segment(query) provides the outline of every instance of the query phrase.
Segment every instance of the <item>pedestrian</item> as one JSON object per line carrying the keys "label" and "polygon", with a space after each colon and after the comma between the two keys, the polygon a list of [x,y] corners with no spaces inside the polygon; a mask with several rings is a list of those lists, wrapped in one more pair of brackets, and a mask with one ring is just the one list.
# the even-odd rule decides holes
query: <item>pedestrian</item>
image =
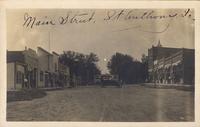
{"label": "pedestrian", "polygon": [[28,86],[28,82],[27,78],[24,78],[24,85],[26,89]]}
{"label": "pedestrian", "polygon": [[123,82],[124,81],[120,80],[120,88],[122,88]]}

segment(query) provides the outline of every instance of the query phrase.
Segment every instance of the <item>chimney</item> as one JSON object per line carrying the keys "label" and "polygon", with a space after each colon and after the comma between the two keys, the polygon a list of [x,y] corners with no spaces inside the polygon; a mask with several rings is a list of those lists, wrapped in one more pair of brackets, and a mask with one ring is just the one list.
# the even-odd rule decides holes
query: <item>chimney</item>
{"label": "chimney", "polygon": [[160,44],[160,40],[159,39],[157,46],[158,47],[162,47],[161,42]]}

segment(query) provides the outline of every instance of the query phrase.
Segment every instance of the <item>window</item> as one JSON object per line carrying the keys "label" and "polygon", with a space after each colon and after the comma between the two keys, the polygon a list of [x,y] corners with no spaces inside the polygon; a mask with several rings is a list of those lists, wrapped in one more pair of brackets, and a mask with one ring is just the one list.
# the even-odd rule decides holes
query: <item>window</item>
{"label": "window", "polygon": [[40,71],[40,81],[43,81],[43,76],[44,78],[43,72],[44,71]]}
{"label": "window", "polygon": [[57,64],[55,62],[55,73],[57,70]]}
{"label": "window", "polygon": [[18,71],[17,72],[17,81],[15,81],[19,84],[23,83],[23,76],[22,72]]}

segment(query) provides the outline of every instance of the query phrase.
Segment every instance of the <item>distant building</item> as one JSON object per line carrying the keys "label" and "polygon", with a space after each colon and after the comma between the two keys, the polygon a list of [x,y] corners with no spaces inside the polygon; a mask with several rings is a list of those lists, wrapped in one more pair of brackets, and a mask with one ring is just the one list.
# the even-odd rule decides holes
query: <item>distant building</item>
{"label": "distant building", "polygon": [[152,48],[148,50],[148,68],[149,82],[159,83],[168,84],[193,84],[194,82],[194,49],[176,48],[162,47],[161,45],[155,46],[157,47],[152,46]]}
{"label": "distant building", "polygon": [[100,78],[102,80],[112,80],[119,81],[120,80],[118,75],[104,74],[102,74]]}
{"label": "distant building", "polygon": [[94,84],[100,84],[101,82],[101,75],[95,75],[94,78]]}
{"label": "distant building", "polygon": [[58,79],[58,85],[62,87],[69,87],[70,83],[70,74],[69,67],[64,65],[60,63],[58,63],[58,70],[59,74]]}

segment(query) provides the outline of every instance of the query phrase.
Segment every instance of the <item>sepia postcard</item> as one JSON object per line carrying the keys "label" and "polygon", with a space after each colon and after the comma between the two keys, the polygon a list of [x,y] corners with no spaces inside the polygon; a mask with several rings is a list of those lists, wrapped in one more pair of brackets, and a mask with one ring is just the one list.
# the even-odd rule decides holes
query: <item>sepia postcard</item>
{"label": "sepia postcard", "polygon": [[1,30],[0,34],[1,38],[1,68],[2,72],[1,77],[2,84],[1,89],[1,103],[2,109],[0,126],[4,127],[17,126],[118,126],[161,126],[165,127],[174,126],[187,126],[196,127],[200,125],[199,102],[199,67],[198,63],[199,59],[199,33],[200,5],[198,1],[188,2],[160,2],[156,3],[147,1],[139,2],[128,1],[124,2],[118,1],[110,1],[106,2],[100,1],[92,3],[88,2],[67,2],[59,1],[57,2],[44,2],[39,3],[21,2],[2,2],[0,13],[2,18],[0,24]]}

